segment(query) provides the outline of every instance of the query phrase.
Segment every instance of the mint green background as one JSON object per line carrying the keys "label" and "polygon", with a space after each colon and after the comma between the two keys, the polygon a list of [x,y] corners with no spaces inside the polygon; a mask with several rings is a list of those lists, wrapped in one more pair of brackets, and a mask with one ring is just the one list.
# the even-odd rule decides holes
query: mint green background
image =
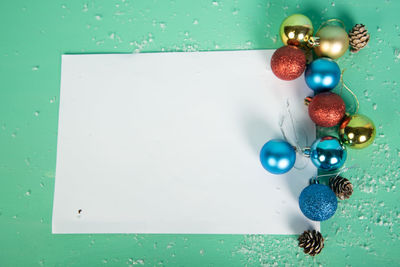
{"label": "mint green background", "polygon": [[[400,38],[399,19],[400,1],[353,1],[343,0],[337,1],[197,0],[108,0],[96,0],[62,1],[58,0],[22,1],[2,0],[0,4],[0,253],[0,266],[114,266],[142,264],[152,266],[257,266],[261,265],[300,266],[399,266],[400,254],[399,162],[400,152],[400,90]],[[348,165],[358,164],[358,168],[351,169],[346,175],[354,183],[355,191],[351,200],[340,202],[336,216],[321,225],[326,241],[324,251],[315,258],[304,255],[297,245],[296,236],[187,235],[51,235],[51,220],[55,168],[61,53],[78,53],[219,50],[277,48],[281,46],[277,33],[281,21],[288,15],[297,12],[304,13],[311,18],[316,28],[327,18],[341,18],[348,28],[357,23],[366,23],[372,37],[369,46],[357,54],[348,53],[337,61],[346,70],[345,80],[358,96],[361,105],[360,112],[372,118],[377,126],[377,138],[375,144],[364,150],[350,151]]]}

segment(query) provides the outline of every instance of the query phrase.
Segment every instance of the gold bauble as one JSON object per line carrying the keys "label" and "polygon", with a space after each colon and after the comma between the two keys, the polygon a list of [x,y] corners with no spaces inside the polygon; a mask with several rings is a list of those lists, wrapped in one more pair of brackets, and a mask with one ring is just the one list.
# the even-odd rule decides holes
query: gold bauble
{"label": "gold bauble", "polygon": [[359,114],[355,114],[347,117],[344,119],[339,128],[339,134],[341,141],[347,145],[351,148],[360,149],[364,148],[370,145],[374,141],[376,133],[376,129],[374,123],[368,117]]}
{"label": "gold bauble", "polygon": [[301,14],[293,14],[285,19],[282,23],[280,27],[280,36],[284,45],[291,45],[300,46],[305,45],[313,33],[313,28],[311,20],[307,17]]}
{"label": "gold bauble", "polygon": [[328,57],[332,59],[336,59],[342,56],[347,50],[349,46],[349,38],[347,33],[343,27],[336,25],[326,25],[316,32],[316,36],[319,40],[319,45],[314,46],[314,50],[318,57]]}

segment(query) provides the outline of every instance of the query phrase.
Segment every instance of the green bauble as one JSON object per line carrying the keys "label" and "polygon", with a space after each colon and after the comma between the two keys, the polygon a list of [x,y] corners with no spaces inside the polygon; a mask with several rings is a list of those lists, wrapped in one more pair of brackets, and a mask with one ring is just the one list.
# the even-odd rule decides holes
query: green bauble
{"label": "green bauble", "polygon": [[360,149],[364,148],[370,145],[374,141],[376,134],[376,129],[374,124],[371,119],[363,115],[359,114],[355,114],[347,117],[344,119],[339,128],[339,135],[342,142],[351,148]]}
{"label": "green bauble", "polygon": [[311,20],[307,17],[301,14],[293,14],[285,19],[282,23],[280,27],[280,36],[284,45],[288,45],[301,46],[305,45],[312,35],[313,33],[313,26]]}

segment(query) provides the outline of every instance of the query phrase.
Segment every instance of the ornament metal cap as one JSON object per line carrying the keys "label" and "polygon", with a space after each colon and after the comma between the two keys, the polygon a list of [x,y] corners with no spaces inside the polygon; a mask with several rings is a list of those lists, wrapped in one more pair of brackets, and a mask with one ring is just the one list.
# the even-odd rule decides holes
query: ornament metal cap
{"label": "ornament metal cap", "polygon": [[314,97],[309,96],[305,98],[304,99],[304,104],[307,106],[310,104],[313,98]]}
{"label": "ornament metal cap", "polygon": [[309,183],[310,185],[315,184],[319,184],[319,181],[317,177],[312,177],[309,179]]}
{"label": "ornament metal cap", "polygon": [[302,149],[302,153],[305,157],[309,158],[311,154],[311,150],[310,147],[305,147]]}
{"label": "ornament metal cap", "polygon": [[315,47],[320,46],[320,37],[312,36],[308,39],[307,44],[309,48],[311,48]]}

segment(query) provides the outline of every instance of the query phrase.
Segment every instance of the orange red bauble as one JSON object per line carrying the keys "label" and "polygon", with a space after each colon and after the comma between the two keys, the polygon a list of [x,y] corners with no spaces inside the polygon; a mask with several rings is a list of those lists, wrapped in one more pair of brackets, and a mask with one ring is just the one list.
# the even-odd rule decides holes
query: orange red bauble
{"label": "orange red bauble", "polygon": [[296,79],[302,75],[306,67],[306,56],[302,50],[294,46],[288,45],[290,46],[284,46],[276,50],[272,56],[271,61],[271,68],[274,74],[279,78],[283,80],[287,80],[287,81]]}
{"label": "orange red bauble", "polygon": [[334,93],[330,92],[325,92],[316,95],[312,98],[306,98],[306,102],[308,103],[308,112],[310,117],[313,122],[319,126],[326,127],[332,127],[338,125],[341,121],[345,115],[346,106],[342,98],[338,95]]}

